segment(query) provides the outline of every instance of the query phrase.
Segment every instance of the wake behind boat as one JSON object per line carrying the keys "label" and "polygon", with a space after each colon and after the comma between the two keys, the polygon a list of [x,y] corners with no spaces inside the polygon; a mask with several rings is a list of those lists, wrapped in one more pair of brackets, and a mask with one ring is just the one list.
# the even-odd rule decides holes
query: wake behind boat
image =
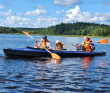
{"label": "wake behind boat", "polygon": [[[51,57],[51,54],[49,53],[44,49],[29,47],[25,47],[23,48],[16,48],[10,49],[12,48],[4,49],[3,50],[4,52],[7,57]],[[107,53],[105,52],[95,52],[81,51],[66,50],[48,50],[51,51],[53,53],[55,53],[62,57],[77,57],[92,56],[97,56],[104,55]]]}

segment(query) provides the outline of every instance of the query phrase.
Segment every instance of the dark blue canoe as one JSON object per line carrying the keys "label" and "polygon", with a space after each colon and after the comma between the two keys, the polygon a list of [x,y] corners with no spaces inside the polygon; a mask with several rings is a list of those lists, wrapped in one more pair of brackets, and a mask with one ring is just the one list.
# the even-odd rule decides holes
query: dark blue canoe
{"label": "dark blue canoe", "polygon": [[[6,56],[9,57],[50,57],[51,56],[50,53],[49,53],[44,49],[35,48],[31,47],[26,47],[24,48],[12,48],[14,49],[9,48],[7,49],[3,49]],[[105,52],[93,52],[79,51],[65,50],[49,50],[53,53],[55,53],[62,57],[76,57],[91,56],[97,56],[104,55],[107,53]]]}

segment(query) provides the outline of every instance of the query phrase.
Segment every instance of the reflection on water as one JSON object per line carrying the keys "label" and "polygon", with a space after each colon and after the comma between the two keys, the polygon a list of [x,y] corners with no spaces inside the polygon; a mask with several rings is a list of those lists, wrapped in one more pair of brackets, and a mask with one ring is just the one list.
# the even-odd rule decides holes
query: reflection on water
{"label": "reflection on water", "polygon": [[54,63],[60,63],[61,61],[62,60],[57,60],[53,58],[51,58],[50,61]]}
{"label": "reflection on water", "polygon": [[89,67],[90,65],[91,60],[92,62],[93,57],[87,56],[89,57],[83,57],[85,58],[81,60],[81,62],[83,66],[82,68],[86,68],[85,69]]}
{"label": "reflection on water", "polygon": [[[95,44],[96,48],[96,50],[101,51],[105,51],[107,52],[106,56],[88,57],[79,57],[67,58],[63,58],[59,61],[60,60],[55,60],[49,57],[29,58],[23,59],[25,58],[14,58],[16,59],[7,58],[4,54],[2,50],[4,48],[12,47],[13,48],[17,47],[34,46],[34,42],[30,38],[25,35],[0,35],[0,45],[1,43],[0,50],[0,92],[3,93],[84,93],[109,93],[110,91],[110,48],[110,44],[107,45]],[[82,38],[76,37],[72,37],[48,36],[52,46],[54,49],[55,42],[57,39],[64,43],[64,44],[68,45],[76,43],[81,43]],[[66,48],[70,50],[76,49],[74,48],[76,47],[71,46]],[[101,40],[97,38],[93,38],[93,41],[98,41]],[[38,36],[38,42],[42,36]],[[36,38],[36,35],[33,35],[34,38]]]}

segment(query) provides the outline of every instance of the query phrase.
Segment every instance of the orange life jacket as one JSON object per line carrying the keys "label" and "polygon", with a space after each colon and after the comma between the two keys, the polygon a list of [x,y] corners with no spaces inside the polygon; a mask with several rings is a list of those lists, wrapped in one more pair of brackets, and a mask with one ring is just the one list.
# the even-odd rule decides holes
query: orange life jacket
{"label": "orange life jacket", "polygon": [[57,50],[61,50],[61,47],[63,50],[63,45],[65,44],[61,43],[60,45],[56,45],[55,49]]}
{"label": "orange life jacket", "polygon": [[40,44],[40,48],[44,49],[43,48],[43,47],[47,48],[46,47],[47,42],[41,42]]}
{"label": "orange life jacket", "polygon": [[89,43],[93,41],[91,40],[89,40],[89,41],[85,43],[85,41],[82,42],[82,46],[84,46],[85,50],[88,51],[93,51],[91,48]]}
{"label": "orange life jacket", "polygon": [[45,49],[42,47],[46,47],[44,48],[48,47],[46,45],[48,44],[46,43],[50,41],[48,39],[45,41],[44,42],[41,38],[40,47],[41,49]]}

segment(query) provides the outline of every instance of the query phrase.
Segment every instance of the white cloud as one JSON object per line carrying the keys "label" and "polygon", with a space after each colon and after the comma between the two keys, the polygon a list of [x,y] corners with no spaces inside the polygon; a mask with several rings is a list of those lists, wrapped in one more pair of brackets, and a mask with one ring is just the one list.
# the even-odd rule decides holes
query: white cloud
{"label": "white cloud", "polygon": [[56,11],[56,14],[63,14],[64,12],[64,10],[60,11]]}
{"label": "white cloud", "polygon": [[11,17],[7,17],[6,21],[10,21],[11,23],[11,21],[15,22],[18,21],[16,22],[23,21],[30,21],[30,19],[24,18],[22,18],[18,16],[9,16]]}
{"label": "white cloud", "polygon": [[[88,11],[84,11],[83,13],[78,5],[74,8],[72,8],[66,11],[62,10],[60,11],[56,11],[56,14],[60,14],[56,16],[58,17],[57,18],[55,17],[43,16],[43,14],[47,14],[47,12],[46,11],[41,9],[37,9],[33,11],[29,11],[26,13],[24,15],[28,15],[29,18],[26,17],[28,16],[23,17],[22,18],[20,13],[18,14],[17,12],[15,16],[15,12],[14,14],[11,9],[7,12],[0,12],[0,16],[1,16],[0,20],[0,24],[1,26],[18,27],[33,27],[37,28],[38,26],[38,28],[43,27],[47,27],[56,25],[62,22],[68,22],[66,23],[71,22],[91,22],[106,23],[104,22],[109,23],[110,21],[110,15],[109,11],[108,13],[103,13],[97,12],[92,14]],[[30,15],[33,15],[38,19],[34,20],[35,18],[33,16]],[[31,16],[32,17],[32,21],[31,18]],[[22,15],[23,16],[23,13]],[[5,18],[7,19],[4,19]]]}
{"label": "white cloud", "polygon": [[0,4],[0,9],[3,9],[5,7],[1,5]]}
{"label": "white cloud", "polygon": [[56,18],[48,17],[38,16],[36,20],[32,20],[27,18],[25,18],[18,16],[9,16],[9,18],[8,16],[6,20],[1,20],[0,18],[0,25],[2,26],[15,27],[25,27],[38,28],[46,27],[53,26],[58,24],[58,19]]}
{"label": "white cloud", "polygon": [[87,11],[88,12],[83,12],[83,15],[88,18],[92,17],[90,13]]}
{"label": "white cloud", "polygon": [[66,13],[69,18],[74,16],[78,16],[81,15],[80,7],[78,6],[76,6],[75,9],[71,9],[67,11],[66,12]]}
{"label": "white cloud", "polygon": [[56,11],[56,14],[61,14],[61,12],[60,11]]}
{"label": "white cloud", "polygon": [[37,17],[35,24],[34,22],[33,24],[34,27],[44,27],[53,26],[57,24],[58,24],[58,19],[56,18],[48,17],[44,17],[41,16]]}
{"label": "white cloud", "polygon": [[98,13],[94,13],[94,15],[98,16],[100,21],[103,21],[110,22],[110,13],[102,13],[96,12]]}
{"label": "white cloud", "polygon": [[1,22],[1,24],[7,26],[12,27],[16,26],[17,27],[27,27],[31,20],[27,18],[23,18],[18,16],[9,16],[9,18],[8,16],[6,20]]}
{"label": "white cloud", "polygon": [[94,15],[101,16],[110,17],[110,13],[104,13],[96,12],[98,13],[94,13]]}
{"label": "white cloud", "polygon": [[10,8],[9,12],[0,12],[0,16],[6,16],[7,17],[12,15],[13,14],[11,9]]}
{"label": "white cloud", "polygon": [[44,6],[40,5],[36,6],[39,8],[43,8],[41,9],[46,8]]}
{"label": "white cloud", "polygon": [[44,10],[40,9],[36,9],[36,10],[29,12],[31,11],[26,12],[25,15],[33,15],[37,16],[38,15],[46,14],[48,13]]}
{"label": "white cloud", "polygon": [[91,13],[89,11],[83,12],[82,13],[79,6],[77,6],[73,9],[71,9],[65,12],[65,14],[63,18],[64,20],[62,21],[67,22],[77,22],[75,21],[84,22],[102,22],[107,21],[108,22],[109,21],[110,23],[110,13],[104,13],[102,14],[98,12],[93,14],[89,14]]}
{"label": "white cloud", "polygon": [[37,5],[32,7],[35,8],[45,9],[47,8],[41,5]]}
{"label": "white cloud", "polygon": [[1,20],[0,18],[0,26],[5,26],[4,21],[5,20]]}
{"label": "white cloud", "polygon": [[81,2],[81,0],[54,0],[54,4],[64,6],[70,6],[74,5],[82,3]]}

